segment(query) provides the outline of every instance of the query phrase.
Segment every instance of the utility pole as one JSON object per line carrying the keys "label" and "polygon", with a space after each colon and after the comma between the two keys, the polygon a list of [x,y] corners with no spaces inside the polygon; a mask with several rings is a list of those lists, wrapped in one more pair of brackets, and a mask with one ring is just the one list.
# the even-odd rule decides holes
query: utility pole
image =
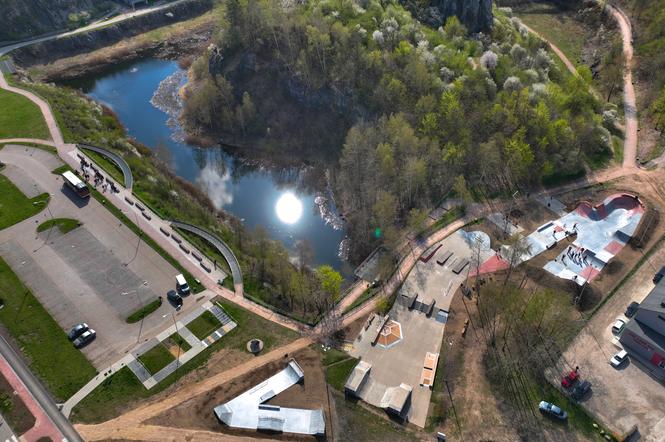
{"label": "utility pole", "polygon": [[451,403],[456,423],[458,431],[460,435],[460,439],[463,441],[464,440],[461,428],[456,411],[453,400],[451,392],[449,388],[448,382],[447,379],[443,379],[446,386],[446,389],[448,393]]}

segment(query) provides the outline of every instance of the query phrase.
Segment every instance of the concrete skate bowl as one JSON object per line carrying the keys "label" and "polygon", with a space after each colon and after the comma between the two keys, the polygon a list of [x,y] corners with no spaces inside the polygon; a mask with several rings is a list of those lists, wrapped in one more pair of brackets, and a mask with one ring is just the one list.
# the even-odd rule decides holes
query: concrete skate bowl
{"label": "concrete skate bowl", "polygon": [[594,206],[590,203],[586,201],[580,203],[575,210],[580,216],[583,216],[593,221],[599,221],[607,218],[610,214],[616,210],[622,209],[627,211],[631,215],[638,213],[644,213],[644,206],[637,196],[628,194],[614,194],[604,200],[602,204]]}

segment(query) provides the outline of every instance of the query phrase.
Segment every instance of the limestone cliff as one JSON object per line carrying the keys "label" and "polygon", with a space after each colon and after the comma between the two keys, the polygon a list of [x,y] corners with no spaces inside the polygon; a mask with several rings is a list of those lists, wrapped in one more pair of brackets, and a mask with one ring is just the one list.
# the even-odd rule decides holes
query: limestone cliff
{"label": "limestone cliff", "polygon": [[443,24],[450,16],[457,16],[470,32],[474,33],[479,32],[486,32],[490,31],[493,25],[492,0],[431,0],[427,3],[430,5],[424,7],[420,6],[423,2],[412,0],[403,0],[403,3],[421,20],[432,26],[438,26]]}
{"label": "limestone cliff", "polygon": [[0,42],[23,39],[32,36],[60,30],[77,25],[79,20],[92,19],[112,9],[115,4],[107,0],[100,1],[90,0],[0,0]]}

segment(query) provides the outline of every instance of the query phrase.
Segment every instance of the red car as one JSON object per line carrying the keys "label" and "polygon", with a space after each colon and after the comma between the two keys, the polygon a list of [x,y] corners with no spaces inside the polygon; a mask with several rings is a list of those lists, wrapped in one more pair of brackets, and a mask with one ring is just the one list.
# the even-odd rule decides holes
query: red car
{"label": "red car", "polygon": [[569,373],[562,379],[561,383],[562,387],[566,388],[566,389],[570,388],[578,381],[579,377],[579,373],[577,369],[575,369]]}

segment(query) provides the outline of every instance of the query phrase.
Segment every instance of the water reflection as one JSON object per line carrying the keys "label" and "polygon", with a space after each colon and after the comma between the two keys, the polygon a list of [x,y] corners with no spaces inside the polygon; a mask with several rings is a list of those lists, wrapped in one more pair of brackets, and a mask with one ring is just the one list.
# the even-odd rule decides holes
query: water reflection
{"label": "water reflection", "polygon": [[283,223],[290,224],[296,224],[301,218],[303,209],[301,201],[291,192],[286,192],[278,199],[275,208],[276,213],[278,217]]}
{"label": "water reflection", "polygon": [[[176,90],[184,78],[175,62],[159,60],[146,60],[119,67],[115,70],[68,84],[79,88],[96,100],[102,102],[114,110],[130,135],[156,150],[160,157],[167,157],[175,174],[191,182],[195,182],[209,195],[215,206],[235,215],[251,228],[264,226],[272,238],[277,239],[293,250],[297,241],[306,239],[314,250],[314,264],[328,264],[348,275],[352,273],[338,255],[344,234],[335,210],[331,192],[327,189],[325,175],[311,167],[283,169],[270,169],[242,161],[218,148],[202,149],[185,143],[180,136],[172,137],[177,130],[173,111],[166,111],[177,102]],[[159,109],[151,104],[151,100],[161,102]],[[161,93],[152,96],[162,84]]]}

